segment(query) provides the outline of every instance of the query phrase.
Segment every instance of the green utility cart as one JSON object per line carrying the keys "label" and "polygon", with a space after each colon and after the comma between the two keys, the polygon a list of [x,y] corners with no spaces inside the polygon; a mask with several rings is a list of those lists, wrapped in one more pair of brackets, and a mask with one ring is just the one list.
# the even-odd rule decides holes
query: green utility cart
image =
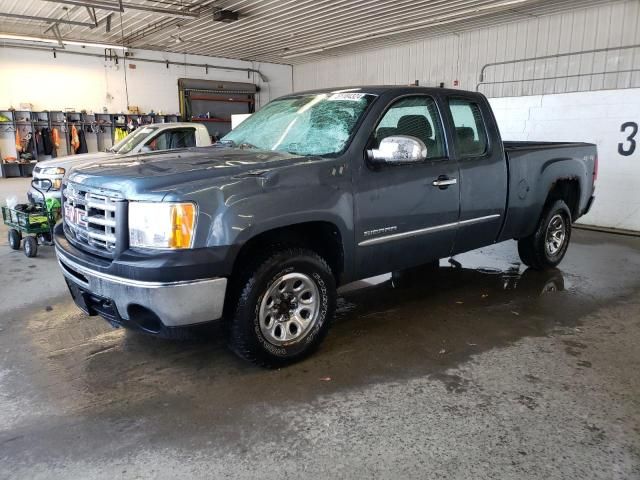
{"label": "green utility cart", "polygon": [[[24,252],[27,257],[36,257],[38,250],[38,244],[52,245],[53,231],[55,224],[60,217],[60,205],[57,200],[48,204],[44,194],[32,180],[32,185],[42,196],[43,201],[30,204],[19,204],[12,208],[2,206],[2,214],[4,223],[9,226],[8,239],[10,247],[15,250],[19,250],[24,237]],[[49,182],[47,192],[51,187],[51,182],[47,179],[40,182]]]}

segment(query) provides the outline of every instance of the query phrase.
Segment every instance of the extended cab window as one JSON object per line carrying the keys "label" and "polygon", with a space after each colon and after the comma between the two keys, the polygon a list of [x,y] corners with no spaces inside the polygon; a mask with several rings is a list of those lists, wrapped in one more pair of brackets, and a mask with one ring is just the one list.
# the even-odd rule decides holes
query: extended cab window
{"label": "extended cab window", "polygon": [[186,129],[174,130],[169,130],[164,132],[150,140],[149,140],[145,146],[149,151],[157,151],[192,147],[196,146],[195,135],[195,130],[192,128],[184,128]]}
{"label": "extended cab window", "polygon": [[471,101],[460,99],[449,99],[449,108],[453,119],[455,130],[454,134],[456,147],[458,154],[462,156],[477,156],[484,155],[487,150],[487,136],[479,105]]}
{"label": "extended cab window", "polygon": [[437,158],[445,155],[442,127],[434,100],[425,96],[409,96],[396,101],[386,112],[374,132],[376,146],[383,139],[390,136],[399,135],[413,136],[424,142],[427,148],[427,158]]}

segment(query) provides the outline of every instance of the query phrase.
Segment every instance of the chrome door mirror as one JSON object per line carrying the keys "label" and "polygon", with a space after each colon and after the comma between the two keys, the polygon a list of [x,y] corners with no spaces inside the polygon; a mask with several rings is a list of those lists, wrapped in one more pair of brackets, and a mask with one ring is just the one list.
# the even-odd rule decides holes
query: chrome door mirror
{"label": "chrome door mirror", "polygon": [[392,135],[381,140],[378,149],[367,149],[367,154],[370,161],[374,163],[397,164],[419,162],[424,161],[427,157],[427,148],[424,142],[416,137],[405,135]]}

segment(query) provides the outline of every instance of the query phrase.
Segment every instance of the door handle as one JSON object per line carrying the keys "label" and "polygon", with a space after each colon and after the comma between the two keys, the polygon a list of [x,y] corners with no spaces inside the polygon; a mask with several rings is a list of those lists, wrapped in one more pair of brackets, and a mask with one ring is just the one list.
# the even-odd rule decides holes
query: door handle
{"label": "door handle", "polygon": [[431,185],[441,188],[447,188],[448,186],[457,184],[457,180],[456,178],[452,178],[445,176],[441,176],[437,178],[439,179],[433,181]]}

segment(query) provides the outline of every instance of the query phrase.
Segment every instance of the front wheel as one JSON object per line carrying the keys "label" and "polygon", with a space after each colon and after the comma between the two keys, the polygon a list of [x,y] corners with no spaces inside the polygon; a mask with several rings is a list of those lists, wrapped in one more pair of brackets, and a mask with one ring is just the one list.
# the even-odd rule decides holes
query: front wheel
{"label": "front wheel", "polygon": [[314,351],[325,337],[335,310],[336,294],[335,280],[330,268],[324,259],[312,251],[300,248],[289,248],[274,252],[252,265],[248,265],[238,286],[239,293],[231,321],[229,343],[233,351],[243,358],[259,365],[272,368],[287,365],[303,359]]}
{"label": "front wheel", "polygon": [[565,202],[558,199],[545,210],[535,231],[531,236],[518,240],[518,251],[521,259],[525,265],[538,270],[547,269],[556,267],[564,257],[568,248],[572,230],[571,221],[571,213]]}
{"label": "front wheel", "polygon": [[31,258],[37,256],[38,248],[37,239],[33,236],[27,236],[24,241],[24,253],[27,257]]}

